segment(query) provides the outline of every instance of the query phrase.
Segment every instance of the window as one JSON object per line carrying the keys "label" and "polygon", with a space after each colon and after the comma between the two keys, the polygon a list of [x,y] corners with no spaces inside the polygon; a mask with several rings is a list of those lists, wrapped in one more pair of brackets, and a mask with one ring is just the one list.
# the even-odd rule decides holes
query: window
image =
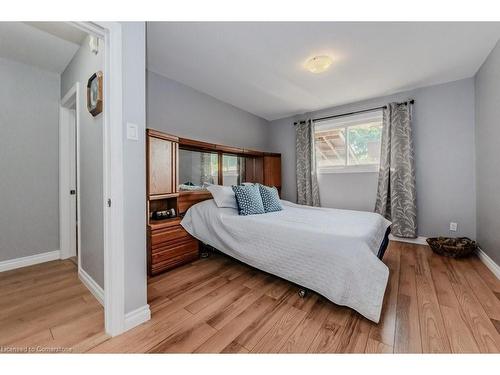
{"label": "window", "polygon": [[315,145],[317,169],[319,173],[353,172],[374,172],[378,170],[380,158],[381,137],[383,122],[381,109],[365,113],[343,116],[332,119],[316,122],[315,127]]}

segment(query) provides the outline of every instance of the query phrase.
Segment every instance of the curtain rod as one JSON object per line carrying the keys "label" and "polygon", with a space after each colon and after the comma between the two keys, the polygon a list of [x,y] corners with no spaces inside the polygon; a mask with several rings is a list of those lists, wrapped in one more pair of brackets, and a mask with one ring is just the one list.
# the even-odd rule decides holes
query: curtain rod
{"label": "curtain rod", "polygon": [[[382,109],[386,109],[388,105],[384,105],[386,106],[383,106],[367,109],[340,114],[328,116],[312,119],[313,122],[321,121],[329,119],[357,114],[362,113],[369,112]],[[412,104],[416,101],[413,99],[407,101],[398,103],[396,104],[403,104],[405,105]],[[299,121],[301,122],[296,122],[293,124],[300,123],[305,123],[305,121]]]}

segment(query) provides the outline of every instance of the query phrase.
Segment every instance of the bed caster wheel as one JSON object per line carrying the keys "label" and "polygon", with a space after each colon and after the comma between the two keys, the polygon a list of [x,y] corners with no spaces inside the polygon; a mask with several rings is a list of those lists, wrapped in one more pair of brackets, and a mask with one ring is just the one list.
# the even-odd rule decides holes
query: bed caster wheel
{"label": "bed caster wheel", "polygon": [[199,241],[199,254],[201,259],[208,258],[210,255],[210,250],[209,246]]}
{"label": "bed caster wheel", "polygon": [[306,296],[307,292],[307,290],[305,289],[300,289],[298,292],[298,294],[300,298],[304,298]]}

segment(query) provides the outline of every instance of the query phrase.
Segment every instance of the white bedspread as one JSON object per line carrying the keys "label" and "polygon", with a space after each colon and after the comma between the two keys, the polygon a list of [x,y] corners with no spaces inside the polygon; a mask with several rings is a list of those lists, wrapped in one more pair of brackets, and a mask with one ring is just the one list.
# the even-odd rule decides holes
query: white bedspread
{"label": "white bedspread", "polygon": [[365,212],[303,206],[283,201],[284,210],[260,215],[239,216],[236,209],[228,208],[218,208],[212,199],[191,206],[180,224],[192,235],[203,242],[243,262],[317,292],[339,305],[344,305],[352,308],[374,322],[379,321],[385,291],[389,273],[387,266],[376,256],[390,222],[378,214]]}

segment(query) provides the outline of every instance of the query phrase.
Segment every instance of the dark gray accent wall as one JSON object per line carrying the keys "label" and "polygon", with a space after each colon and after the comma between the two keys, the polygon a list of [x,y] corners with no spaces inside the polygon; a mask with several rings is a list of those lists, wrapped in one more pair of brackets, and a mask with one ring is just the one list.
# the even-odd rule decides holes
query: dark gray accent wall
{"label": "dark gray accent wall", "polygon": [[14,259],[29,256],[59,249],[59,187],[58,172],[59,168],[58,155],[60,82],[59,75],[20,63],[0,58],[0,101],[1,105],[0,120],[0,261]]}
{"label": "dark gray accent wall", "polygon": [[166,132],[177,136],[238,147],[255,148],[261,150],[266,150],[268,145],[267,139],[269,122],[263,119],[180,83],[152,72],[147,71],[147,127]]}
{"label": "dark gray accent wall", "polygon": [[88,79],[97,71],[102,71],[104,66],[104,50],[101,43],[99,54],[95,55],[89,50],[87,37],[61,76],[61,95],[63,96],[76,82],[80,82],[80,189],[78,193],[80,198],[80,215],[79,232],[81,240],[80,256],[82,269],[91,276],[100,286],[104,288],[104,233],[103,226],[104,222],[103,211],[104,207],[103,176],[103,113],[93,117],[87,110],[86,88]]}
{"label": "dark gray accent wall", "polygon": [[[295,162],[295,138],[293,124],[294,119],[312,118],[345,113],[384,105],[392,101],[401,101],[411,97],[415,99],[413,128],[415,145],[419,236],[449,235],[468,236],[472,238],[476,237],[475,210],[474,154],[474,79],[470,78],[445,84],[428,87],[347,105],[327,109],[299,116],[272,121],[270,127],[270,150],[282,153],[283,198],[296,201]],[[377,173],[368,173],[319,175],[319,180],[322,206],[373,211],[377,185]],[[458,232],[449,232],[449,221],[458,222]]]}
{"label": "dark gray accent wall", "polygon": [[477,229],[477,240],[482,250],[490,256],[496,263],[500,264],[500,154],[499,142],[500,138],[500,41],[490,54],[476,75],[475,80],[476,108],[476,126],[475,131],[476,153]]}

